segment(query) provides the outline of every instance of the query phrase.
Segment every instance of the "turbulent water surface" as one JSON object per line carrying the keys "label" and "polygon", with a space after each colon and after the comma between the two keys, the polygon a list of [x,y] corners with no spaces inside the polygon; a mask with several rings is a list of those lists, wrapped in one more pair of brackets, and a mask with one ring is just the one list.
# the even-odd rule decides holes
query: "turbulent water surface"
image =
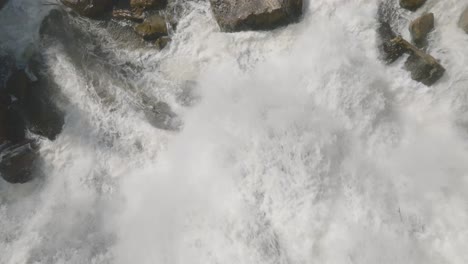
{"label": "turbulent water surface", "polygon": [[0,13],[0,45],[3,53],[13,53],[19,61],[26,60],[31,50],[41,50],[51,76],[57,84],[64,100],[60,105],[66,112],[66,123],[62,134],[54,141],[43,140],[40,150],[44,160],[36,180],[22,185],[12,185],[0,180],[0,263],[201,263],[353,264],[416,263],[468,263],[468,47],[468,35],[456,26],[459,15],[466,4],[465,0],[430,0],[415,13],[400,10],[399,26],[404,37],[408,38],[407,23],[425,11],[435,12],[436,27],[427,50],[447,68],[445,76],[431,88],[413,81],[403,67],[404,59],[387,67],[378,58],[376,29],[378,2],[370,0],[307,0],[302,22],[268,32],[221,33],[206,1],[182,1],[176,4],[181,18],[168,48],[160,52],[132,37],[124,23],[93,21],[63,13],[50,21],[40,38],[39,27],[44,16],[58,7],[42,0],[11,0]]}

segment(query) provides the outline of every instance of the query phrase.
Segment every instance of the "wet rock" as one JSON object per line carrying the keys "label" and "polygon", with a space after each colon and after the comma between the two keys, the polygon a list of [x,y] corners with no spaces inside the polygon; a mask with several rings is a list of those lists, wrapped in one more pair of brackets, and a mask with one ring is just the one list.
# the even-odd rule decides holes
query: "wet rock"
{"label": "wet rock", "polygon": [[391,63],[398,59],[402,55],[404,54],[405,50],[401,46],[396,44],[392,41],[396,36],[389,23],[385,22],[380,22],[379,28],[378,28],[377,32],[380,39],[379,49],[381,54],[382,59],[387,63]]}
{"label": "wet rock", "polygon": [[210,0],[211,6],[214,16],[222,30],[229,32],[247,30],[265,30],[272,29],[298,21],[302,13],[302,0]]}
{"label": "wet rock", "polygon": [[167,4],[167,0],[130,0],[130,6],[135,9],[163,9]]}
{"label": "wet rock", "polygon": [[88,17],[93,18],[97,18],[112,10],[113,0],[60,0],[63,4],[71,8],[79,14]]}
{"label": "wet rock", "polygon": [[411,11],[414,11],[421,7],[427,1],[425,0],[400,0],[400,5],[401,7]]}
{"label": "wet rock", "polygon": [[29,139],[16,144],[7,143],[3,144],[0,144],[0,173],[3,178],[8,182],[13,183],[24,183],[30,181],[33,177],[33,172],[39,160],[39,156],[37,143],[33,140]]}
{"label": "wet rock", "polygon": [[115,19],[122,20],[128,20],[140,23],[141,22],[143,22],[144,18],[144,16],[141,10],[132,11],[127,9],[114,9],[112,13],[112,17]]}
{"label": "wet rock", "polygon": [[467,33],[468,33],[468,6],[463,12],[460,17],[459,21],[458,22],[458,26],[462,29]]}
{"label": "wet rock", "polygon": [[64,115],[62,111],[61,112],[53,101],[53,97],[50,91],[50,83],[44,79],[45,76],[40,73],[38,74],[39,78],[33,81],[29,77],[25,70],[20,69],[13,72],[6,85],[5,93],[14,98],[15,104],[11,106],[16,112],[19,119],[23,120],[27,128],[32,132],[48,138],[52,140],[61,132],[64,122]]}
{"label": "wet rock", "polygon": [[142,94],[141,99],[141,103],[143,106],[143,111],[148,122],[153,126],[160,129],[169,130],[176,130],[180,128],[181,124],[179,119],[176,114],[172,111],[170,106],[166,102],[160,101],[145,94]]}
{"label": "wet rock", "polygon": [[165,19],[162,16],[158,15],[153,15],[140,24],[135,27],[135,31],[145,40],[155,40],[161,37],[166,36],[168,35],[168,31]]}
{"label": "wet rock", "polygon": [[427,46],[427,37],[430,32],[434,29],[434,14],[432,13],[426,13],[413,21],[410,25],[409,30],[411,34],[413,42],[414,42],[416,46],[421,48]]}
{"label": "wet rock", "polygon": [[423,52],[413,45],[407,41],[400,37],[397,37],[391,41],[400,46],[410,55],[405,63],[405,68],[411,72],[411,77],[413,80],[421,82],[429,87],[442,77],[445,71],[445,70],[435,58],[428,54]]}
{"label": "wet rock", "polygon": [[161,37],[156,40],[155,44],[159,50],[160,50],[164,49],[171,40],[169,37],[165,36],[163,37]]}

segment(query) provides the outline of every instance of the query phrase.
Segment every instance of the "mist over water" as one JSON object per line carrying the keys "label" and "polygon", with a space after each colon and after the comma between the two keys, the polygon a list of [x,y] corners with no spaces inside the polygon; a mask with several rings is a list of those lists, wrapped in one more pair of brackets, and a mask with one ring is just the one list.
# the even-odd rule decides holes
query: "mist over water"
{"label": "mist over water", "polygon": [[[204,263],[340,264],[409,263],[466,263],[468,259],[468,165],[467,161],[468,97],[468,35],[455,25],[466,3],[462,0],[430,1],[415,13],[401,11],[398,27],[405,38],[409,21],[428,10],[435,14],[436,26],[431,36],[428,52],[440,60],[447,71],[444,77],[430,88],[413,81],[403,67],[403,59],[387,67],[378,58],[376,29],[378,0],[312,0],[307,2],[302,22],[268,32],[221,33],[206,1],[181,1],[182,16],[170,45],[163,52],[133,41],[114,24],[66,15],[64,31],[52,30],[40,40],[38,32],[42,17],[55,7],[36,0],[11,0],[0,13],[1,49],[23,57],[32,46],[42,51],[51,75],[65,98],[61,105],[66,112],[66,123],[62,134],[54,141],[43,140],[41,147],[44,163],[35,180],[27,184],[11,185],[0,179],[0,263]],[[172,113],[150,114],[148,104],[166,103]],[[13,23],[20,18],[28,23]]]}

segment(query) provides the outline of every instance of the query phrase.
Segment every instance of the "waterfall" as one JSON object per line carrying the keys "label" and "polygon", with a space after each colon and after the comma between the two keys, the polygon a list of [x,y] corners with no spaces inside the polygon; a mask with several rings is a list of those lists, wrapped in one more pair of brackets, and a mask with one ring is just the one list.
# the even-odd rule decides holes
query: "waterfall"
{"label": "waterfall", "polygon": [[[447,73],[430,88],[412,80],[401,59],[388,66],[379,59],[377,33],[379,0],[311,0],[306,2],[301,22],[268,31],[221,32],[211,12],[209,1],[177,0],[181,15],[169,46],[160,51],[134,37],[127,22],[92,20],[71,14],[45,0],[10,0],[0,12],[0,54],[12,54],[21,65],[33,51],[40,53],[49,76],[59,88],[61,101],[56,102],[66,115],[63,130],[55,140],[41,139],[40,150],[42,161],[34,181],[17,185],[0,180],[0,263],[104,263],[281,264],[468,263],[468,223],[468,140],[468,35],[457,27],[458,17],[467,4],[464,0],[430,0],[414,13],[400,9],[395,27],[409,40],[408,26],[411,20],[428,11],[435,13],[436,27],[430,37],[428,52],[441,61]],[[44,26],[43,20],[52,9],[57,14]]]}

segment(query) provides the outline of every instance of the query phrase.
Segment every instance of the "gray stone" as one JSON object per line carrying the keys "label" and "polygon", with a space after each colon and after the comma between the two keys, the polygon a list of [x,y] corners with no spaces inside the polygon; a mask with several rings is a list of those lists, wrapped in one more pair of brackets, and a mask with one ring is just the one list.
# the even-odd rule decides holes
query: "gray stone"
{"label": "gray stone", "polygon": [[266,30],[289,24],[298,21],[302,13],[302,0],[210,0],[211,6],[214,16],[222,30],[229,32],[247,30]]}

